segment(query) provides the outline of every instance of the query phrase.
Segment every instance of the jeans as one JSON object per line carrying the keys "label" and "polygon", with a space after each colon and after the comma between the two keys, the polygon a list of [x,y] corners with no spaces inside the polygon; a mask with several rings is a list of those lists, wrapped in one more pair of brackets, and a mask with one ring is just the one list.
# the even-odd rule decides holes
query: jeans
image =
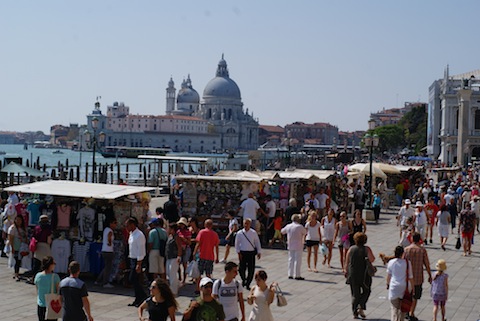
{"label": "jeans", "polygon": [[102,256],[104,260],[105,265],[103,270],[101,272],[97,278],[97,282],[101,283],[102,285],[106,284],[110,282],[110,276],[112,269],[113,265],[114,253],[112,252],[102,252]]}
{"label": "jeans", "polygon": [[135,297],[135,303],[141,303],[147,298],[147,294],[146,294],[142,285],[140,282],[140,273],[137,273],[136,270],[137,259],[134,259],[130,258],[130,267],[129,282],[133,285],[134,289]]}
{"label": "jeans", "polygon": [[[245,286],[249,286],[253,279],[255,268],[255,252],[253,251],[241,251],[242,259],[240,260],[239,269],[239,273],[242,280],[243,285]],[[248,275],[245,274],[246,270],[248,270]]]}

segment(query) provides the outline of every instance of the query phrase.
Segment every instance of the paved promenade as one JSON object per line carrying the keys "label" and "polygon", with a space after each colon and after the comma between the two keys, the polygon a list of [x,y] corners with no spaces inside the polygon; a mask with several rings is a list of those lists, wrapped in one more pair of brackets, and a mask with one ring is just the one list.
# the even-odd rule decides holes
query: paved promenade
{"label": "paved promenade", "polygon": [[[299,321],[313,320],[332,321],[352,319],[350,300],[350,291],[341,272],[337,247],[335,248],[331,268],[319,265],[319,273],[307,272],[306,263],[301,267],[305,281],[288,280],[286,272],[287,268],[287,250],[264,249],[261,261],[257,259],[257,269],[266,269],[270,281],[278,281],[286,295],[288,306],[280,308],[273,303],[271,307],[275,320],[280,321],[292,320]],[[455,237],[450,238],[445,252],[439,248],[439,237],[435,234],[433,245],[427,245],[432,271],[436,261],[441,258],[446,260],[448,268],[450,293],[447,305],[447,319],[458,321],[480,319],[480,275],[479,244],[474,244],[472,257],[463,257],[461,251],[454,250]],[[380,252],[391,253],[398,240],[398,232],[395,222],[395,212],[382,213],[379,225],[367,224],[368,243],[377,258],[375,264],[378,268],[378,272],[373,281],[371,297],[368,302],[366,313],[369,320],[390,320],[390,305],[387,299],[385,275],[386,270],[378,256]],[[23,320],[36,320],[36,300],[35,287],[12,279],[12,271],[6,267],[7,262],[6,258],[0,258],[0,280],[1,298],[0,303],[1,319],[6,321]],[[133,300],[133,290],[118,286],[113,289],[104,289],[93,285],[93,280],[86,280],[94,319],[98,321],[127,321],[138,320],[135,308],[126,306]],[[432,320],[432,302],[429,295],[430,285],[424,282],[424,294],[417,307],[416,313],[420,320]],[[185,309],[193,296],[193,285],[187,285],[180,290],[179,302],[181,312]],[[221,277],[223,273],[223,264],[216,264],[213,277]],[[247,306],[247,317],[252,307]],[[182,320],[179,311],[177,320]],[[237,262],[236,255],[230,257]],[[223,247],[220,252],[223,258]],[[306,253],[304,253],[304,263],[306,259]]]}

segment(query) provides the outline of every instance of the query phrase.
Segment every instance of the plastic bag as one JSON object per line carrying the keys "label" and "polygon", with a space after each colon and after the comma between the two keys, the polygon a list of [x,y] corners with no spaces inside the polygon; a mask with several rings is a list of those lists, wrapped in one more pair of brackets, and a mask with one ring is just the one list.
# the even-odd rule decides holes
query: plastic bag
{"label": "plastic bag", "polygon": [[325,243],[321,243],[323,244],[320,247],[320,251],[321,255],[325,256],[326,255],[328,254],[328,249]]}
{"label": "plastic bag", "polygon": [[198,262],[194,260],[190,262],[189,263],[187,267],[187,273],[190,278],[199,278],[200,276],[200,272],[198,266]]}

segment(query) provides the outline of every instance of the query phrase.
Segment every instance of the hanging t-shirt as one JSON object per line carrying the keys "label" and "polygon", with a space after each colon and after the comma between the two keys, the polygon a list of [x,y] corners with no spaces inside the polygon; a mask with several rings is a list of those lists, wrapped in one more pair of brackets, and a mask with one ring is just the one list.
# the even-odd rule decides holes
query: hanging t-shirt
{"label": "hanging t-shirt", "polygon": [[29,216],[26,205],[23,203],[17,203],[15,206],[15,207],[17,214],[22,216],[24,220],[24,222],[29,222]]}
{"label": "hanging t-shirt", "polygon": [[93,239],[94,232],[95,214],[95,210],[87,206],[85,206],[78,211],[77,220],[79,221],[80,233],[80,237],[84,238],[88,241],[92,241]]}
{"label": "hanging t-shirt", "polygon": [[88,256],[90,246],[90,242],[85,242],[85,244],[81,244],[77,241],[75,241],[73,247],[73,256],[75,261],[79,262],[81,272],[89,272],[89,266],[90,268]]}
{"label": "hanging t-shirt", "polygon": [[27,207],[27,211],[30,213],[29,218],[28,225],[30,226],[34,226],[39,222],[40,212],[41,203],[37,202],[39,201],[33,201],[35,202],[31,202]]}
{"label": "hanging t-shirt", "polygon": [[52,256],[55,260],[56,263],[54,271],[56,273],[68,273],[69,258],[71,254],[71,245],[69,240],[63,239],[56,239],[52,241],[51,250]]}
{"label": "hanging t-shirt", "polygon": [[273,199],[279,199],[280,197],[280,189],[278,185],[272,185],[270,188],[271,195]]}
{"label": "hanging t-shirt", "polygon": [[47,215],[50,222],[52,222],[52,218],[56,212],[56,206],[54,203],[50,203],[50,204],[45,203],[40,206],[40,211],[41,215]]}
{"label": "hanging t-shirt", "polygon": [[70,225],[71,206],[70,206],[66,204],[62,204],[57,207],[57,228],[60,229],[69,229]]}

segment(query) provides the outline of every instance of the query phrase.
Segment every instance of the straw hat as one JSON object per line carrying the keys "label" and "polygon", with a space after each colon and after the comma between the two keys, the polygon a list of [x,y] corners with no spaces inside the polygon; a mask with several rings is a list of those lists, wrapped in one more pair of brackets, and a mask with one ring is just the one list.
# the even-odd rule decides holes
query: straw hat
{"label": "straw hat", "polygon": [[188,222],[186,218],[185,217],[181,217],[177,223],[177,225],[180,224],[184,224],[182,225],[188,226]]}
{"label": "straw hat", "polygon": [[447,268],[445,260],[441,259],[439,259],[436,264],[436,266],[435,266],[438,271],[442,271],[442,272],[446,270]]}

